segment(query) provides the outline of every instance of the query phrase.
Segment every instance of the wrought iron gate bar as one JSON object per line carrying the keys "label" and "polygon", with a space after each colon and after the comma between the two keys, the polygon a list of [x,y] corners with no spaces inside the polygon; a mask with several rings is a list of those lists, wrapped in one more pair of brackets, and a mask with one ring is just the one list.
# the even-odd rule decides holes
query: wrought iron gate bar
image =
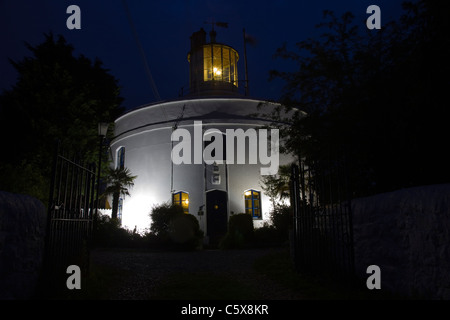
{"label": "wrought iron gate bar", "polygon": [[76,221],[81,222],[90,222],[86,219],[78,219],[62,218],[54,218],[53,217],[52,222],[59,221],[67,221],[78,222]]}
{"label": "wrought iron gate bar", "polygon": [[66,156],[58,155],[58,158],[62,159],[66,163],[73,165],[73,166],[78,168],[82,170],[90,173],[95,175],[95,172],[88,168],[84,167],[78,163],[65,157]]}
{"label": "wrought iron gate bar", "polygon": [[291,169],[291,202],[293,209],[293,224],[294,228],[293,251],[293,258],[297,271],[303,272],[324,273],[341,276],[350,276],[354,274],[353,247],[353,235],[350,203],[350,199],[346,197],[349,193],[347,191],[348,186],[345,169],[342,163],[330,159],[307,163],[305,160],[300,161],[299,166],[293,165]]}
{"label": "wrought iron gate bar", "polygon": [[58,145],[55,152],[52,174],[48,207],[46,242],[46,254],[44,262],[44,270],[46,281],[50,290],[60,287],[66,283],[60,279],[66,276],[66,270],[69,265],[79,265],[82,274],[86,275],[89,267],[89,245],[92,229],[94,206],[95,176],[95,165],[84,166],[82,162],[74,157],[70,159],[62,153],[60,146]]}

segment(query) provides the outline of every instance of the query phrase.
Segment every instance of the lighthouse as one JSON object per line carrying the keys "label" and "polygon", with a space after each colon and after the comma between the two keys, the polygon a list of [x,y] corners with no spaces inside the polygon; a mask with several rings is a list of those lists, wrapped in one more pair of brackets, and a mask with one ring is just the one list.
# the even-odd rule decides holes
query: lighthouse
{"label": "lighthouse", "polygon": [[136,177],[134,186],[130,191],[130,195],[120,200],[120,215],[123,226],[130,229],[144,230],[150,228],[151,223],[150,214],[152,207],[169,202],[181,205],[185,213],[196,216],[205,235],[205,242],[215,243],[226,234],[229,219],[233,214],[244,213],[251,215],[255,229],[270,220],[271,202],[260,186],[263,174],[275,174],[278,166],[293,162],[293,156],[277,153],[280,144],[278,131],[270,128],[274,120],[264,116],[282,105],[277,103],[245,95],[238,76],[239,53],[232,46],[218,42],[216,31],[211,30],[208,41],[206,32],[202,28],[190,36],[190,46],[187,56],[187,66],[189,70],[189,90],[179,97],[170,100],[147,104],[127,112],[115,120],[115,136],[111,143],[111,154],[114,166],[127,168]]}
{"label": "lighthouse", "polygon": [[213,29],[210,33],[210,42],[206,43],[206,33],[203,28],[191,35],[191,49],[188,55],[188,60],[190,64],[190,94],[199,96],[212,95],[239,95],[238,67],[239,54],[235,49],[227,45],[216,42],[216,33]]}

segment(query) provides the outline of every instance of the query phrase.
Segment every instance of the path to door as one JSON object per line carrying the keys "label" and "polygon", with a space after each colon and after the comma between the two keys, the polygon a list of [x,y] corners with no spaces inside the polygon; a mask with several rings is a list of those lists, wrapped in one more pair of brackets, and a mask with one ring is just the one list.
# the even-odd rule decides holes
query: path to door
{"label": "path to door", "polygon": [[[110,299],[119,299],[134,300],[151,299],[159,296],[158,289],[164,286],[168,279],[175,276],[199,276],[208,275],[213,281],[216,277],[222,279],[228,279],[232,282],[244,288],[251,288],[252,294],[251,298],[275,300],[280,299],[301,299],[298,294],[287,289],[259,274],[253,267],[255,260],[279,249],[225,250],[206,250],[194,252],[144,252],[120,250],[102,250],[96,249],[91,254],[91,264],[115,270],[118,280],[115,287],[111,291]],[[217,292],[218,288],[213,288],[212,292]],[[184,297],[174,297],[179,300]]]}

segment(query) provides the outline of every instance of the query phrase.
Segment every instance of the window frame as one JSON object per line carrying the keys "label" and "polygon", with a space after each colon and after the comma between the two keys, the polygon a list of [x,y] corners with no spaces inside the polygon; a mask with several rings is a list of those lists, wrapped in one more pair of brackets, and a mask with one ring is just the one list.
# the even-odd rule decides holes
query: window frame
{"label": "window frame", "polygon": [[[260,191],[253,189],[249,189],[244,191],[244,205],[245,213],[251,214],[252,218],[255,220],[262,220],[262,210],[261,191]],[[251,207],[247,206],[247,201],[251,201]],[[259,206],[256,206],[255,203],[257,201],[259,202]],[[250,194],[246,193],[250,192]]]}
{"label": "window frame", "polygon": [[123,198],[121,197],[119,198],[118,209],[118,219],[120,222],[120,223],[122,222],[123,206]]}
{"label": "window frame", "polygon": [[[238,78],[237,63],[239,59],[239,55],[235,49],[227,45],[216,43],[211,43],[203,46],[203,82],[214,81],[221,81],[226,82],[238,87]],[[216,67],[221,72],[219,73],[213,71]]]}
{"label": "window frame", "polygon": [[[177,191],[172,193],[172,204],[176,204],[181,206],[182,207],[185,214],[189,214],[189,206],[190,202],[189,197],[189,193],[184,191]],[[178,195],[179,195],[179,200],[177,201],[175,201],[175,196]],[[187,205],[185,202],[184,203],[182,202],[187,200]]]}
{"label": "window frame", "polygon": [[117,169],[124,169],[125,167],[125,148],[126,147],[122,146],[117,149],[116,170]]}

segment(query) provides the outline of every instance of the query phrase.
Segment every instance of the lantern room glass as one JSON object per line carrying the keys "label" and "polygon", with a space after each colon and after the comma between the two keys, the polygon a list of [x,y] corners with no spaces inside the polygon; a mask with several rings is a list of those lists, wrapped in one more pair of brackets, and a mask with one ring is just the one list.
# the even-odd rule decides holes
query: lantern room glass
{"label": "lantern room glass", "polygon": [[211,44],[203,46],[204,70],[204,81],[213,81],[211,80],[228,82],[238,87],[238,81],[237,62],[239,57],[236,51],[230,47],[224,45],[218,44]]}

